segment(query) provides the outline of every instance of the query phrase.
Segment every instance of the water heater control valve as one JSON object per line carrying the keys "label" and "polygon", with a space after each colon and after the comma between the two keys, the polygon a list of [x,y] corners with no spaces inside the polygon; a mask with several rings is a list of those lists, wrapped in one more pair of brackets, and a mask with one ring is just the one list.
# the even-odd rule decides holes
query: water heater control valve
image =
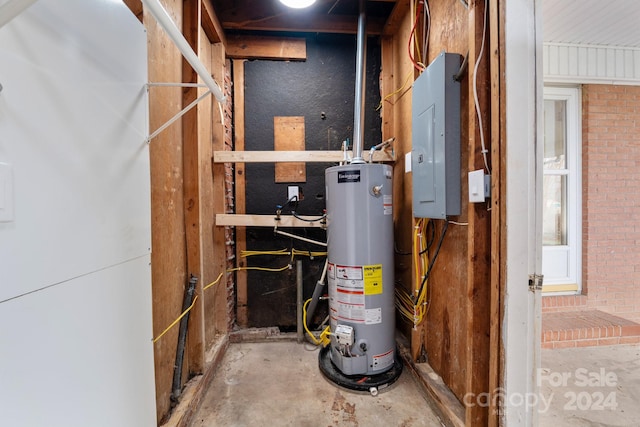
{"label": "water heater control valve", "polygon": [[340,345],[351,346],[354,342],[354,331],[353,327],[346,325],[338,324],[334,333],[333,334],[339,346]]}

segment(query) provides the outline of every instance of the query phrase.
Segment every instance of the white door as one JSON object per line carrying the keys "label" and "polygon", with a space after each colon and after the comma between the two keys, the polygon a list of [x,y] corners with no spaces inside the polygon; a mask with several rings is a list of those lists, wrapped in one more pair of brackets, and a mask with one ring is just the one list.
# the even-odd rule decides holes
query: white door
{"label": "white door", "polygon": [[542,239],[542,269],[544,277],[543,293],[548,294],[568,294],[580,292],[580,232],[581,228],[580,165],[580,93],[577,87],[545,87],[544,94],[543,192],[542,207],[543,222]]}

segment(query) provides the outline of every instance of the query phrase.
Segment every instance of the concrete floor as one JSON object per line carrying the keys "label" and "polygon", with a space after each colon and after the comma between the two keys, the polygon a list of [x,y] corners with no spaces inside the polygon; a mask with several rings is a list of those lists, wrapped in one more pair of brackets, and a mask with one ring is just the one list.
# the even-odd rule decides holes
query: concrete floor
{"label": "concrete floor", "polygon": [[542,368],[538,376],[539,392],[538,406],[540,415],[539,426],[568,427],[582,426],[589,427],[604,427],[613,426],[636,427],[640,426],[640,345],[607,346],[546,350],[542,350]]}
{"label": "concrete floor", "polygon": [[423,426],[442,426],[441,422],[429,406],[411,375],[405,369],[395,384],[373,397],[368,393],[356,393],[339,388],[325,379],[318,369],[318,350],[310,350],[310,346],[288,341],[231,344],[199,409],[194,418],[192,427],[217,426],[233,427],[274,426],[319,427],[392,426],[414,427]]}

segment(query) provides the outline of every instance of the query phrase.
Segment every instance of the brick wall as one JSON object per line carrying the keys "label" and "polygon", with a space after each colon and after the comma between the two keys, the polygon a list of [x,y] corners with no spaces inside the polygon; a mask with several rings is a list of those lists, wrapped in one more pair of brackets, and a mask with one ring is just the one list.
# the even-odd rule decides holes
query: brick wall
{"label": "brick wall", "polygon": [[543,311],[571,311],[579,309],[597,309],[632,320],[640,322],[640,86],[584,85],[582,95],[583,120],[582,125],[583,218],[582,274],[584,297],[544,297],[543,302]]}
{"label": "brick wall", "polygon": [[[231,73],[231,66],[227,59],[224,78],[224,93],[228,100],[224,105],[223,111],[224,117],[224,134],[225,150],[229,151],[234,150],[232,122],[233,124],[232,95],[233,95]],[[234,196],[234,164],[225,163],[225,213],[235,213]],[[231,273],[227,273],[226,277],[228,330],[232,330],[235,324],[236,319],[235,314],[235,274]],[[226,269],[231,269],[235,267],[235,235],[234,228],[227,226],[225,232]]]}

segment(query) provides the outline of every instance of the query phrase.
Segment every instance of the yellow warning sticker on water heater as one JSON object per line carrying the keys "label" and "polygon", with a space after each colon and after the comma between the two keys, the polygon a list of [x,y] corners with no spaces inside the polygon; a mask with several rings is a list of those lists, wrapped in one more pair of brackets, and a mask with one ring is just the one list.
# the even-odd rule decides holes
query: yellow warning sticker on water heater
{"label": "yellow warning sticker on water heater", "polygon": [[363,266],[364,284],[364,291],[365,295],[374,295],[383,293],[382,272],[382,264],[378,264],[374,265],[367,265]]}

